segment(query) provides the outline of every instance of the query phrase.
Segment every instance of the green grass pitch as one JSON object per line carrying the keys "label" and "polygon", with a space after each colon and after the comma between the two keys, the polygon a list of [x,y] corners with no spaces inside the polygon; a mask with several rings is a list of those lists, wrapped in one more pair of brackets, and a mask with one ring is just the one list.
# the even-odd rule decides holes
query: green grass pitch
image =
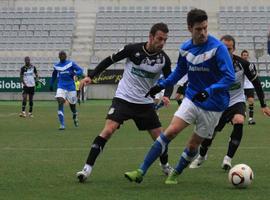
{"label": "green grass pitch", "polygon": [[[71,113],[69,107],[65,105],[66,131],[58,131],[57,106],[56,101],[47,102],[39,101],[34,102],[34,118],[20,118],[18,114],[21,108],[21,102],[17,101],[13,102],[5,101],[0,102],[0,200],[81,200],[85,199],[96,200],[159,200],[163,199],[202,200],[268,200],[270,195],[270,119],[261,114],[258,103],[255,108],[255,117],[257,124],[253,126],[245,125],[242,143],[233,160],[233,164],[244,163],[250,165],[255,175],[254,183],[247,189],[235,189],[228,183],[227,174],[220,167],[223,158],[226,153],[230,133],[232,128],[230,124],[218,135],[211,148],[208,159],[200,169],[186,169],[180,177],[178,185],[169,186],[164,184],[165,177],[161,172],[158,162],[155,162],[148,172],[141,184],[128,182],[124,177],[124,172],[136,169],[142,161],[152,142],[147,132],[139,132],[132,121],[126,122],[115,134],[105,147],[104,151],[98,159],[91,176],[84,184],[79,183],[75,177],[75,173],[82,168],[89,151],[89,146],[104,125],[106,113],[111,101],[97,100],[90,100],[78,107],[80,124],[78,128],[73,127]],[[169,158],[171,165],[175,165],[189,137],[193,127],[191,126],[178,136],[169,146]],[[160,117],[164,127],[168,126],[172,116],[177,107],[174,101],[169,108],[161,108]]]}

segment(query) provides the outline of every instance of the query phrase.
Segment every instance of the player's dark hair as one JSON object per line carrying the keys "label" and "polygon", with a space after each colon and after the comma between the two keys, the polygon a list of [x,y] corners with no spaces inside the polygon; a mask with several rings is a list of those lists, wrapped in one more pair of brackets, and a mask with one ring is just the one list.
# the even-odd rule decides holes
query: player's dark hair
{"label": "player's dark hair", "polygon": [[63,54],[67,55],[65,51],[61,50],[60,52],[59,50],[59,55],[62,54]]}
{"label": "player's dark hair", "polygon": [[241,52],[241,56],[245,53],[249,54],[249,52],[245,49]]}
{"label": "player's dark hair", "polygon": [[230,35],[225,35],[221,37],[220,41],[226,40],[227,41],[232,41],[233,43],[233,47],[235,50],[235,42],[236,44],[234,37]]}
{"label": "player's dark hair", "polygon": [[208,18],[207,13],[203,10],[195,8],[191,10],[190,10],[187,15],[187,22],[188,26],[194,27],[192,26],[196,23],[200,23],[206,20],[208,20]]}
{"label": "player's dark hair", "polygon": [[169,31],[167,24],[160,22],[162,23],[157,23],[152,26],[150,30],[150,34],[154,36],[155,35],[157,31],[161,31],[165,33],[168,33]]}

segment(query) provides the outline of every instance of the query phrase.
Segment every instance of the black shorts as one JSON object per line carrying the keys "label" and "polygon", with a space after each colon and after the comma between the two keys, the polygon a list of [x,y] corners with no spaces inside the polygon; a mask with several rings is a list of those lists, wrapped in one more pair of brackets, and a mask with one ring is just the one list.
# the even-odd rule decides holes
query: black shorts
{"label": "black shorts", "polygon": [[161,127],[161,124],[157,115],[154,109],[154,105],[152,104],[137,104],[131,103],[119,98],[113,98],[112,103],[112,104],[109,109],[106,119],[109,119],[117,122],[122,125],[124,121],[131,119],[133,119],[136,125],[139,130],[149,130]]}
{"label": "black shorts", "polygon": [[24,86],[23,88],[23,92],[21,93],[26,94],[34,95],[35,91],[35,87],[30,87]]}
{"label": "black shorts", "polygon": [[235,104],[230,107],[227,108],[223,113],[220,119],[218,124],[215,128],[215,132],[219,132],[222,131],[222,130],[226,124],[226,123],[231,122],[235,114],[240,114],[244,116],[245,116],[245,114],[246,106],[244,102],[240,102]]}
{"label": "black shorts", "polygon": [[254,98],[254,88],[250,88],[248,89],[244,89],[244,93],[247,98]]}

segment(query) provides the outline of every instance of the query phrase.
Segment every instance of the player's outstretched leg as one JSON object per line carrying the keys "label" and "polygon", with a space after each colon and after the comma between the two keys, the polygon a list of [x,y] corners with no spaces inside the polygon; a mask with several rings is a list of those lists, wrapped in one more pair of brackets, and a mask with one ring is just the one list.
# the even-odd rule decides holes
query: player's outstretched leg
{"label": "player's outstretched leg", "polygon": [[82,170],[76,173],[76,176],[80,182],[84,182],[90,175],[92,171],[92,169],[96,160],[96,159],[98,156],[102,151],[107,141],[106,139],[100,136],[97,136],[94,140],[91,146],[91,148],[88,157],[84,166]]}

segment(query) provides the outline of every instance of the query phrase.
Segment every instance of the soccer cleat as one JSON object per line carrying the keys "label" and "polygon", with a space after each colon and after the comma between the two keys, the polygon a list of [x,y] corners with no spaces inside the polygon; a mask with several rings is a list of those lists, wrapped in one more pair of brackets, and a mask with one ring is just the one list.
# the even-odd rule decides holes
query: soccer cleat
{"label": "soccer cleat", "polygon": [[65,130],[65,126],[64,125],[60,125],[59,130]]}
{"label": "soccer cleat", "polygon": [[29,112],[28,115],[28,117],[33,118],[34,117],[32,113]]}
{"label": "soccer cleat", "polygon": [[202,163],[207,159],[207,155],[204,156],[198,155],[196,159],[192,161],[190,165],[189,164],[189,168],[193,169],[201,167]]}
{"label": "soccer cleat", "polygon": [[88,169],[84,167],[84,169],[83,170],[76,173],[76,177],[78,178],[79,182],[83,183],[83,182],[87,181],[86,180],[89,176],[91,172],[91,170],[86,170]]}
{"label": "soccer cleat", "polygon": [[255,125],[256,123],[253,118],[249,118],[248,123],[248,125]]}
{"label": "soccer cleat", "polygon": [[167,176],[170,174],[173,169],[169,164],[170,163],[167,163],[164,165],[160,163],[161,169],[162,167],[162,172]]}
{"label": "soccer cleat", "polygon": [[232,165],[231,164],[231,158],[226,155],[223,160],[222,166],[221,164],[222,169],[226,170],[226,171],[231,169]]}
{"label": "soccer cleat", "polygon": [[143,180],[143,171],[141,169],[137,169],[137,170],[129,172],[127,172],[123,175],[130,181],[133,182],[133,181],[137,183],[141,183]]}
{"label": "soccer cleat", "polygon": [[18,115],[21,117],[25,118],[26,116],[26,112],[22,112]]}
{"label": "soccer cleat", "polygon": [[173,169],[165,181],[165,184],[169,185],[173,185],[178,184],[178,182],[177,178],[179,174],[175,169]]}

